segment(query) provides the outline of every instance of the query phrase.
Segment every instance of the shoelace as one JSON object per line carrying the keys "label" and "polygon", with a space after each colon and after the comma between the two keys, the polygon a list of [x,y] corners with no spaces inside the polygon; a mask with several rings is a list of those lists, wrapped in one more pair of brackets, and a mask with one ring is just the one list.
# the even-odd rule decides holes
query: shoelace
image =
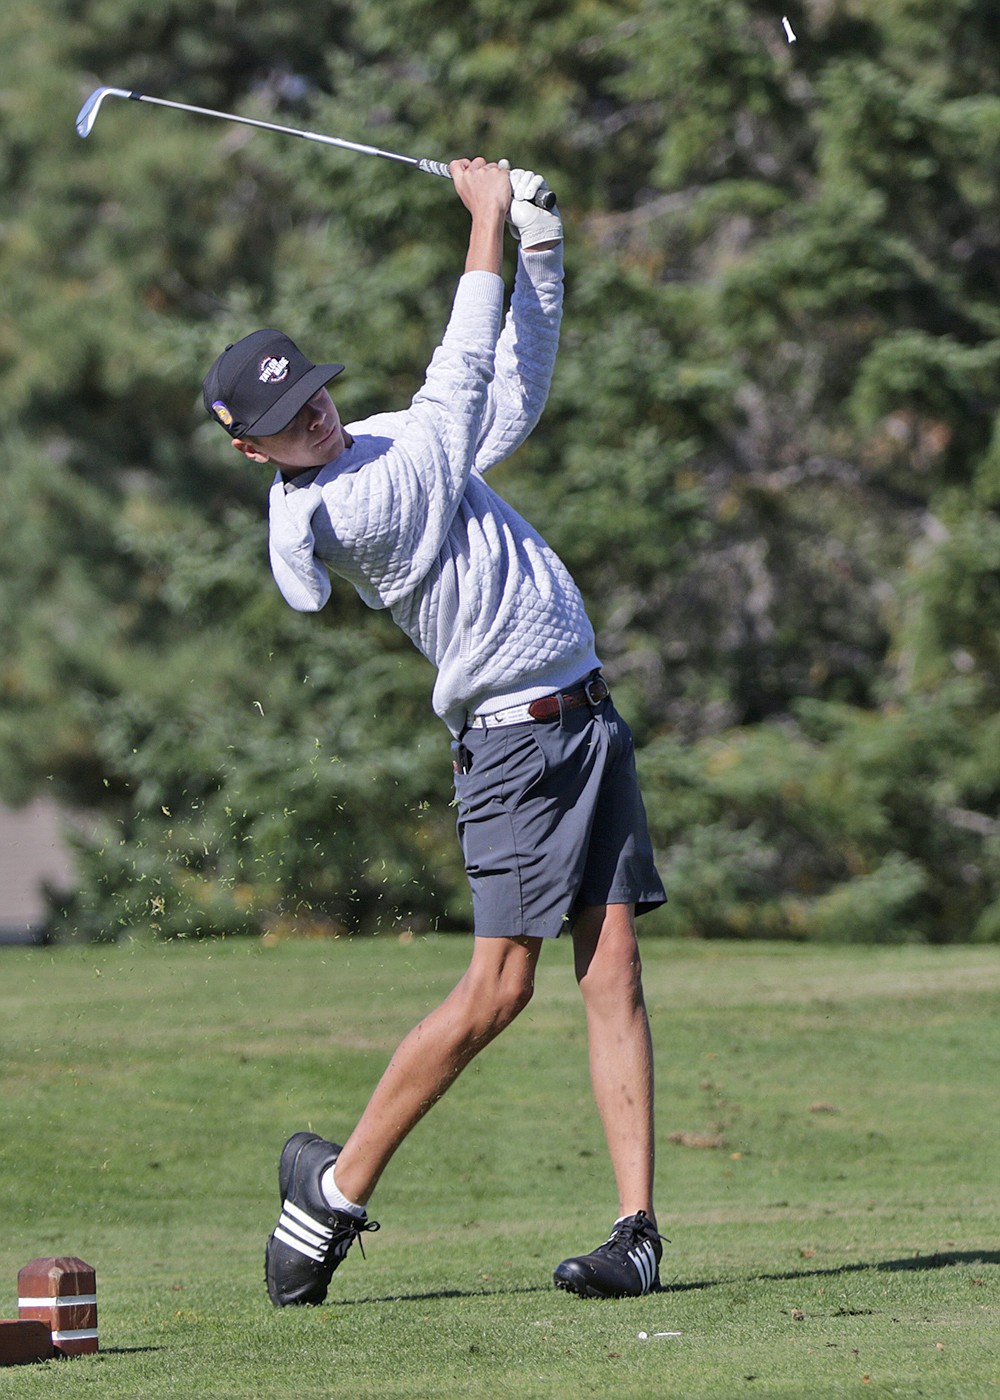
{"label": "shoelace", "polygon": [[652,1238],[664,1243],[671,1243],[655,1229],[645,1212],[640,1210],[636,1215],[625,1218],[616,1224],[604,1247],[617,1254],[627,1255],[629,1250],[642,1241]]}
{"label": "shoelace", "polygon": [[333,1254],[336,1247],[342,1244],[344,1253],[356,1237],[362,1257],[366,1258],[361,1237],[362,1233],[376,1232],[380,1230],[380,1222],[363,1218],[350,1217],[342,1222],[335,1230],[328,1247],[328,1254]]}

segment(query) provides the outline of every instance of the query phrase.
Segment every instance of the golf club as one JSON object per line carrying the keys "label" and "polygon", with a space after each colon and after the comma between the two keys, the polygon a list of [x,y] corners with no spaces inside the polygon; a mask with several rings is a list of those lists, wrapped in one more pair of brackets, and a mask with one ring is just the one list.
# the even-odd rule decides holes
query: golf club
{"label": "golf club", "polygon": [[[119,97],[263,129],[402,163],[428,173],[451,179],[448,164],[424,158],[415,158],[320,133],[298,129],[238,115],[150,96],[139,92],[109,87],[99,87],[92,92],[78,113],[75,124],[78,135],[84,139],[91,133],[103,101],[108,97]],[[551,190],[538,191],[533,202],[543,208],[551,210],[557,199]]]}

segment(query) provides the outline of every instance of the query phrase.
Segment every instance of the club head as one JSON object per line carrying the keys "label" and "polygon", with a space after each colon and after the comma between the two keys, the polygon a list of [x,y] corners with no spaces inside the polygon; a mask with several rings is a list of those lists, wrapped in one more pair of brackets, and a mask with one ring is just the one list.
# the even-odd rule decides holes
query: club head
{"label": "club head", "polygon": [[76,118],[76,131],[81,138],[86,138],[90,133],[96,121],[100,107],[104,99],[109,96],[116,96],[126,98],[131,96],[130,91],[109,87],[101,87],[94,90],[83,105]]}

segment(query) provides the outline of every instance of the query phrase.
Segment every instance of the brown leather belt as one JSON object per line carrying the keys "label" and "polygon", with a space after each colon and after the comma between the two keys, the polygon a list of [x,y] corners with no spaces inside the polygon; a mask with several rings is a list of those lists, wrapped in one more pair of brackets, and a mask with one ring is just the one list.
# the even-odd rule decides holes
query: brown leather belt
{"label": "brown leather belt", "polygon": [[526,704],[508,707],[491,714],[473,716],[469,721],[469,728],[489,728],[528,722],[547,722],[557,719],[563,711],[572,711],[588,706],[594,709],[610,697],[610,690],[602,675],[596,674],[579,686],[567,691],[542,697]]}
{"label": "brown leather belt", "polygon": [[597,675],[579,687],[572,690],[540,698],[528,704],[528,713],[535,721],[548,721],[559,717],[562,709],[571,711],[588,706],[595,708],[610,696],[609,687],[602,676]]}

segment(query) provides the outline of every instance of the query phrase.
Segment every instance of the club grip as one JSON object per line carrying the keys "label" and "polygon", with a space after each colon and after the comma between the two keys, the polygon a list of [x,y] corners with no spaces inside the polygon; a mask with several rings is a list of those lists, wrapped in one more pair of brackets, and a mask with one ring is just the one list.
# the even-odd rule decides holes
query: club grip
{"label": "club grip", "polygon": [[[447,178],[451,178],[448,163],[423,158],[415,162],[420,170]],[[555,207],[557,200],[555,192],[550,189],[538,191],[531,201],[535,205],[548,211]]]}

